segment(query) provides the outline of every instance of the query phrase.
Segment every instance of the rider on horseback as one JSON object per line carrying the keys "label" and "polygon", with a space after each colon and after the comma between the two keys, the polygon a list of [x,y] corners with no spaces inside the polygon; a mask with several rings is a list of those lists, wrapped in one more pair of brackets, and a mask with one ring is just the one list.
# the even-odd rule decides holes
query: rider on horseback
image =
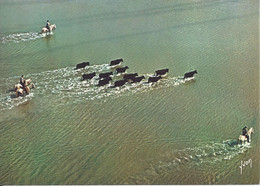
{"label": "rider on horseback", "polygon": [[51,25],[49,21],[50,20],[47,20],[46,25],[46,27],[50,33],[50,25]]}
{"label": "rider on horseback", "polygon": [[21,75],[20,79],[20,83],[24,88],[24,80],[23,75]]}
{"label": "rider on horseback", "polygon": [[242,135],[246,136],[247,140],[248,143],[249,141],[248,129],[246,125],[242,130]]}

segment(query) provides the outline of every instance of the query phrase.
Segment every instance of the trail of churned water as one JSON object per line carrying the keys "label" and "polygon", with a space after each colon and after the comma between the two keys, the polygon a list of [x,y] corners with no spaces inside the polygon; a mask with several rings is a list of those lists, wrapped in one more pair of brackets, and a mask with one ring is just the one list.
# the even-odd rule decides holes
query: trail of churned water
{"label": "trail of churned water", "polygon": [[[32,89],[30,94],[23,97],[16,98],[14,90],[11,89],[5,93],[1,94],[0,97],[1,110],[10,109],[36,97],[39,96],[46,99],[50,99],[61,104],[61,105],[68,104],[68,99],[70,99],[70,102],[77,103],[83,100],[92,100],[105,98],[107,97],[112,98],[116,98],[125,95],[135,94],[142,93],[150,91],[154,89],[171,86],[176,86],[184,83],[194,78],[184,80],[183,78],[179,77],[171,77],[167,76],[163,78],[158,82],[154,83],[148,83],[148,78],[154,74],[141,74],[145,76],[145,79],[138,83],[127,83],[121,87],[113,87],[116,80],[123,79],[123,75],[114,74],[110,83],[104,86],[98,86],[99,79],[98,74],[109,71],[114,71],[108,64],[96,65],[86,67],[83,69],[76,70],[72,67],[63,68],[55,70],[32,74],[25,75],[31,78],[37,88]],[[96,72],[96,76],[90,80],[86,80],[82,81],[82,74]],[[11,77],[4,82],[10,87],[14,87],[14,79],[18,79],[18,77]]]}
{"label": "trail of churned water", "polygon": [[[190,147],[179,150],[173,150],[164,154],[160,161],[156,163],[150,164],[150,167],[145,170],[145,171],[135,175],[131,176],[125,184],[156,184],[158,180],[166,175],[174,175],[184,167],[189,167],[192,169],[196,169],[197,166],[198,168],[197,172],[205,167],[212,167],[213,170],[217,165],[219,163],[232,159],[237,156],[246,152],[251,146],[250,144],[246,144],[242,145],[238,144],[233,140],[228,140],[221,142],[211,142],[201,143],[194,147]],[[211,180],[204,180],[203,184],[209,184]],[[183,142],[178,141],[179,144]],[[215,173],[218,174],[224,174],[222,173]],[[192,143],[191,141],[187,143]],[[194,142],[195,144],[198,142]]]}
{"label": "trail of churned water", "polygon": [[[1,143],[0,180],[4,184],[166,184],[254,184],[259,182],[259,134],[258,95],[259,85],[256,81],[258,76],[258,30],[256,26],[258,22],[258,3],[254,1],[212,0],[138,1],[61,1],[57,2],[41,1],[9,1],[1,0],[0,13],[9,19],[1,19],[0,48],[1,57],[0,100]],[[123,57],[126,65],[130,66],[129,73],[137,72],[145,76],[145,80],[135,84],[128,83],[121,87],[113,88],[115,81],[122,79],[121,75],[114,74],[111,83],[105,86],[97,86],[99,73],[115,71],[104,62],[116,57]],[[16,98],[13,88],[22,73],[36,85],[29,95]],[[252,144],[247,146],[235,145],[233,140],[223,141],[229,139],[237,139],[244,124],[254,128],[256,132]],[[45,37],[38,33],[36,28],[43,24],[46,18],[60,26],[53,37]],[[170,74],[154,84],[147,84],[148,77],[153,75],[154,69],[170,68]],[[189,83],[178,76],[189,70],[195,70],[199,72]],[[95,62],[84,69],[74,70],[75,63],[86,60]],[[244,169],[242,176],[239,168],[241,161],[253,160],[253,168]],[[98,74],[91,80],[81,81],[82,74],[94,72]],[[48,17],[43,17],[47,9]]]}
{"label": "trail of churned water", "polygon": [[[23,42],[30,41],[45,37],[47,35],[46,33],[42,34],[37,32],[24,32],[20,33],[13,33],[6,36],[3,36],[1,39],[1,40],[3,44],[12,43],[18,43]],[[53,35],[54,33],[52,32],[50,33],[47,34]]]}

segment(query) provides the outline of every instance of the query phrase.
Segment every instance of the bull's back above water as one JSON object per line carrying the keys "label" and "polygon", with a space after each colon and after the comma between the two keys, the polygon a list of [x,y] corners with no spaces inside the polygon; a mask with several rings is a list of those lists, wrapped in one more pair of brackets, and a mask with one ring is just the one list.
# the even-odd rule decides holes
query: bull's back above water
{"label": "bull's back above water", "polygon": [[197,74],[197,70],[195,70],[184,74],[184,79],[193,77],[195,73],[196,74]]}

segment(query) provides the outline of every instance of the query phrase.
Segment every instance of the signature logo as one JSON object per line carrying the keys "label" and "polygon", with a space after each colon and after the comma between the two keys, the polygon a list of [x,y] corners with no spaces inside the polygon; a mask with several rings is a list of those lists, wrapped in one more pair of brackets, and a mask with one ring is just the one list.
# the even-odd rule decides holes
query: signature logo
{"label": "signature logo", "polygon": [[252,159],[250,159],[246,161],[241,161],[241,165],[239,166],[241,174],[241,176],[243,172],[243,168],[249,165],[250,165],[250,168],[252,168]]}

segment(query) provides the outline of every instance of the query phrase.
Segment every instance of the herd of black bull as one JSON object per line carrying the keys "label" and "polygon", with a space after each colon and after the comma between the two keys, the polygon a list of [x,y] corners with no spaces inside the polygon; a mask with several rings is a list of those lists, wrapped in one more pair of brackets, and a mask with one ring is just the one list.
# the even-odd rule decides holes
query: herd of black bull
{"label": "herd of black bull", "polygon": [[[141,81],[146,78],[143,76],[138,76],[138,74],[137,73],[133,73],[131,74],[124,74],[122,80],[115,81],[114,83],[114,87],[118,87],[122,86],[127,82],[129,82],[136,83]],[[103,86],[107,84],[112,80],[111,75],[113,75],[113,72],[107,72],[105,73],[100,73],[99,75],[99,79],[98,86]],[[155,71],[155,76],[149,77],[148,79],[148,83],[152,82],[156,82],[161,79],[163,75],[166,75],[169,71],[169,69],[161,69],[163,70],[159,70]],[[94,73],[83,74],[82,76],[82,80],[89,80],[96,76],[96,72],[92,72]],[[126,67],[117,67],[115,70],[117,74],[125,73],[128,68],[129,70],[128,66],[124,66]],[[110,63],[110,66],[117,66],[123,61],[122,57],[121,59],[112,60]],[[184,74],[184,79],[193,77],[197,72],[196,70],[189,72]],[[83,62],[76,65],[76,69],[80,69],[90,65],[90,63],[88,62]]]}

